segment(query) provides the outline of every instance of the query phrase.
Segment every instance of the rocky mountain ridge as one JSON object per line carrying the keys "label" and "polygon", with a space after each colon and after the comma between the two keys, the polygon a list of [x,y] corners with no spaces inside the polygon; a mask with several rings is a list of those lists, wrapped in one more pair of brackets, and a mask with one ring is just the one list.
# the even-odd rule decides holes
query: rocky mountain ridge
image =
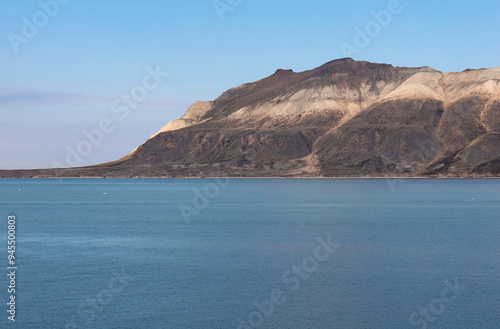
{"label": "rocky mountain ridge", "polygon": [[278,70],[267,78],[230,89],[212,102],[199,102],[192,105],[183,117],[169,123],[147,141],[125,157],[112,163],[80,168],[19,171],[0,171],[0,176],[125,177],[495,177],[500,176],[500,68],[472,70],[454,73],[444,73],[428,67],[410,68],[356,61],[347,58],[333,61],[312,70],[296,73],[291,70]]}

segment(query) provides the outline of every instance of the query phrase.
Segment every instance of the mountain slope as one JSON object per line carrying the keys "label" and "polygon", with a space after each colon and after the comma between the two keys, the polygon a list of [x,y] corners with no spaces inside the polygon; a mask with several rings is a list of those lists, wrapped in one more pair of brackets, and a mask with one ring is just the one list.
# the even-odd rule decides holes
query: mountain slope
{"label": "mountain slope", "polygon": [[340,58],[313,70],[297,73],[290,70],[279,70],[269,77],[228,90],[213,102],[199,102],[190,107],[183,117],[168,124],[130,154],[114,163],[82,168],[38,171],[1,171],[0,176],[33,175],[65,176],[176,177],[242,176],[253,177],[315,177],[364,176],[374,177],[395,176],[410,177],[423,176],[480,177],[500,175],[500,68],[485,70],[469,70],[458,73],[443,73],[427,67],[417,68],[404,68]]}

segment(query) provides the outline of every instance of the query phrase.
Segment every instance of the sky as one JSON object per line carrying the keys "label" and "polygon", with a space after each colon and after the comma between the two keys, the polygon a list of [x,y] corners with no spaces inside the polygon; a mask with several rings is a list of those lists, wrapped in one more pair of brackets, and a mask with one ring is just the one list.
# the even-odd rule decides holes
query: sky
{"label": "sky", "polygon": [[279,68],[301,71],[312,69],[334,59],[346,57],[397,66],[429,66],[442,71],[500,67],[500,2],[487,0],[475,3],[470,1],[388,0],[347,1],[323,0],[310,1],[218,0],[169,1],[89,0],[0,0],[0,159],[0,169],[20,169],[83,166],[115,160],[129,153],[170,121],[180,117],[192,103],[202,100],[214,100],[227,89],[271,75]]}

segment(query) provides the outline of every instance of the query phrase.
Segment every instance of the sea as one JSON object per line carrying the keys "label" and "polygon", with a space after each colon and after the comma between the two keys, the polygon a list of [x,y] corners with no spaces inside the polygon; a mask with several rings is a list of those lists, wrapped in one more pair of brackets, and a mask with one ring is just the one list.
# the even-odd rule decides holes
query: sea
{"label": "sea", "polygon": [[333,328],[373,329],[431,328],[450,329],[500,329],[500,180],[378,179],[0,179],[0,328],[52,329],[59,328],[171,328],[179,329],[238,328],[328,329]]}

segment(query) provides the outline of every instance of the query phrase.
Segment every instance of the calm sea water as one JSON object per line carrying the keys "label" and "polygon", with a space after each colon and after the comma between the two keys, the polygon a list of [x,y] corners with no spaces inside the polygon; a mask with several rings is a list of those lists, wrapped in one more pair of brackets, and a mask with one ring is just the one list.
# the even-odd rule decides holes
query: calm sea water
{"label": "calm sea water", "polygon": [[17,214],[17,322],[7,321],[8,277],[0,275],[0,327],[39,329],[68,328],[354,328],[392,329],[411,328],[500,329],[500,180],[410,180],[393,182],[384,180],[187,180],[31,179],[19,180],[1,179],[0,184],[0,251],[2,272],[7,273],[7,215]]}

